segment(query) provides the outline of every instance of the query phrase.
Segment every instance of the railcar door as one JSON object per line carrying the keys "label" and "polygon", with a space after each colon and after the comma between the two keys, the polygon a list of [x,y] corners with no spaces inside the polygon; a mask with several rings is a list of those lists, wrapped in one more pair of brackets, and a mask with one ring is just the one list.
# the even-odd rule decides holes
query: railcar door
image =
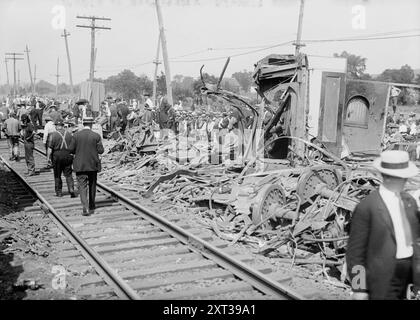
{"label": "railcar door", "polygon": [[331,152],[340,157],[342,146],[342,129],[343,109],[345,97],[345,73],[329,72],[322,72],[322,80],[320,104],[320,114],[319,123],[318,140],[324,144],[328,149]]}

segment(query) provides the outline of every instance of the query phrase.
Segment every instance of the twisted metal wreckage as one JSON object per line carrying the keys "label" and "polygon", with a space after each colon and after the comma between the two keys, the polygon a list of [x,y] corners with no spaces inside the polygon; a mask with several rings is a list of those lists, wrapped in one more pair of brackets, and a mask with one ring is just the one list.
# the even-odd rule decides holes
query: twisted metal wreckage
{"label": "twisted metal wreckage", "polygon": [[[307,252],[320,251],[323,258],[338,258],[343,257],[351,213],[359,201],[375,188],[379,181],[366,165],[363,169],[360,165],[341,160],[337,154],[338,148],[333,148],[333,152],[321,141],[315,138],[310,142],[308,138],[306,105],[308,78],[308,62],[305,55],[293,56],[284,56],[272,55],[260,61],[256,66],[254,77],[257,86],[257,92],[264,99],[258,110],[246,102],[244,98],[219,88],[220,80],[215,89],[203,88],[203,93],[222,97],[237,109],[250,108],[255,116],[253,123],[251,137],[248,142],[244,156],[244,168],[239,176],[230,185],[230,197],[221,202],[217,197],[223,193],[213,193],[212,201],[233,205],[237,213],[250,218],[240,233],[249,235],[257,232],[261,235],[275,235],[270,241],[260,248],[260,252],[266,253],[283,247],[295,257],[300,252],[307,256]],[[263,142],[264,157],[259,157],[257,141]],[[264,124],[264,116],[267,112],[272,115],[270,120]],[[263,170],[256,170],[258,162],[262,163]],[[227,66],[227,62],[222,73],[222,77]],[[262,137],[256,137],[257,131]]]}
{"label": "twisted metal wreckage", "polygon": [[[239,129],[245,137],[239,164],[234,165],[186,162],[181,165],[176,157],[172,157],[168,167],[168,148],[164,148],[155,155],[139,156],[130,152],[124,156],[124,160],[113,166],[105,166],[103,177],[119,183],[131,190],[143,190],[144,195],[158,201],[169,200],[183,212],[195,205],[195,212],[202,215],[201,221],[221,237],[234,243],[240,241],[254,246],[256,252],[299,264],[312,263],[339,267],[343,264],[351,214],[357,204],[379,185],[380,181],[368,162],[348,157],[342,160],[341,120],[336,116],[337,125],[331,126],[331,121],[320,119],[317,135],[311,135],[310,118],[313,111],[309,105],[309,70],[307,55],[271,55],[258,62],[255,69],[254,78],[262,103],[253,107],[247,98],[222,89],[221,83],[230,59],[228,59],[216,84],[206,84],[202,74],[203,66],[200,71],[203,84],[202,93],[222,98],[239,113]],[[250,135],[245,135],[243,122],[245,118],[244,114],[250,111],[253,115]],[[321,98],[321,105],[315,115],[331,113],[326,98]],[[120,168],[125,161],[127,174],[117,175],[115,168]],[[336,92],[329,96],[340,98],[344,96],[344,91]],[[141,177],[143,182],[126,177]],[[325,89],[325,85],[320,84],[319,89]],[[166,156],[165,164],[160,161]]]}

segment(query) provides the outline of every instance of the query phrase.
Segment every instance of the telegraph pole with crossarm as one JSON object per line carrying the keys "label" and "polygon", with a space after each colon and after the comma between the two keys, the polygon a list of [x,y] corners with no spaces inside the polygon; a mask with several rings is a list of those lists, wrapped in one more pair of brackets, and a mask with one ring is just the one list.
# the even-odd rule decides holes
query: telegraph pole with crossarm
{"label": "telegraph pole with crossarm", "polygon": [[31,87],[33,93],[34,90],[34,87],[32,75],[30,61],[29,56],[29,52],[30,52],[27,45],[26,44],[26,49],[25,51],[27,55],[28,67],[29,71],[29,75],[31,83]]}
{"label": "telegraph pole with crossarm", "polygon": [[108,27],[98,26],[95,25],[96,20],[104,20],[109,21],[112,19],[108,18],[91,16],[77,16],[77,18],[82,19],[87,19],[91,20],[91,24],[90,26],[80,25],[76,25],[76,27],[85,28],[90,28],[91,30],[91,48],[90,69],[90,73],[89,77],[91,84],[92,85],[94,77],[95,51],[95,32],[97,29],[106,30],[110,30],[112,29]]}
{"label": "telegraph pole with crossarm", "polygon": [[25,54],[21,53],[18,53],[12,52],[14,53],[5,53],[7,61],[8,60],[13,60],[14,81],[13,90],[13,95],[16,96],[16,60],[25,60],[22,58],[18,56],[23,55]]}
{"label": "telegraph pole with crossarm", "polygon": [[4,61],[5,61],[6,72],[7,80],[7,85],[9,88],[10,84],[9,79],[8,66],[7,62],[8,60],[6,57]]}
{"label": "telegraph pole with crossarm", "polygon": [[63,32],[64,33],[60,36],[65,38],[65,45],[66,49],[67,57],[69,71],[69,75],[70,85],[71,94],[73,97],[73,84],[72,73],[70,56],[69,52],[68,43],[67,37],[71,34],[67,32],[65,28]]}

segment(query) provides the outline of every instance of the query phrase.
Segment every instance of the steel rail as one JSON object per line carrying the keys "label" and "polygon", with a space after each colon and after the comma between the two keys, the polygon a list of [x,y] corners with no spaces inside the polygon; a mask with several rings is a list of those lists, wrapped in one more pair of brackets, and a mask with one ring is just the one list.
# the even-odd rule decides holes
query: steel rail
{"label": "steel rail", "polygon": [[[49,203],[40,193],[30,186],[30,184],[0,155],[0,161],[14,173],[23,183],[45,206],[52,215],[53,217],[60,225],[64,230],[69,238],[73,239],[81,247],[81,251],[87,255],[90,261],[94,263],[95,270],[99,271],[104,280],[115,289],[115,293],[120,297],[124,299],[140,300],[139,296],[109,265],[100,257],[98,253],[91,248],[72,228],[55,210]],[[42,153],[39,149],[38,152]]]}
{"label": "steel rail", "polygon": [[[196,249],[205,257],[213,261],[232,272],[242,280],[250,284],[255,288],[266,294],[276,297],[287,298],[293,300],[304,300],[303,296],[287,287],[271,279],[259,271],[253,269],[239,260],[233,258],[226,253],[209,243],[181,228],[177,226],[165,218],[158,215],[149,209],[137,203],[118,192],[98,181],[97,186],[124,203],[133,209],[134,213],[139,213],[145,215],[157,225],[176,239],[189,246]],[[45,152],[35,147],[35,151],[45,155]]]}
{"label": "steel rail", "polygon": [[146,216],[161,228],[185,244],[198,249],[202,255],[217,263],[221,266],[233,272],[236,276],[249,283],[254,287],[266,294],[272,295],[276,297],[287,297],[294,300],[300,300],[304,299],[301,295],[278,283],[269,278],[262,273],[251,268],[242,262],[233,258],[218,248],[174,224],[168,220],[158,215],[149,209],[137,203],[118,192],[103,184],[98,181],[97,186],[128,205],[135,211],[138,211]]}

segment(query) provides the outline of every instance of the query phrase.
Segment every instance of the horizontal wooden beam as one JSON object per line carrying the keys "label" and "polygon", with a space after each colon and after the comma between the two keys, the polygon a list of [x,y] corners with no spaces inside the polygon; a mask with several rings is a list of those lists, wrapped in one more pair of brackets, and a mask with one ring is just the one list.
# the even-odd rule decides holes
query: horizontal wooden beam
{"label": "horizontal wooden beam", "polygon": [[109,21],[112,19],[110,18],[101,17],[91,16],[77,16],[77,18],[86,19],[101,20],[105,20]]}

